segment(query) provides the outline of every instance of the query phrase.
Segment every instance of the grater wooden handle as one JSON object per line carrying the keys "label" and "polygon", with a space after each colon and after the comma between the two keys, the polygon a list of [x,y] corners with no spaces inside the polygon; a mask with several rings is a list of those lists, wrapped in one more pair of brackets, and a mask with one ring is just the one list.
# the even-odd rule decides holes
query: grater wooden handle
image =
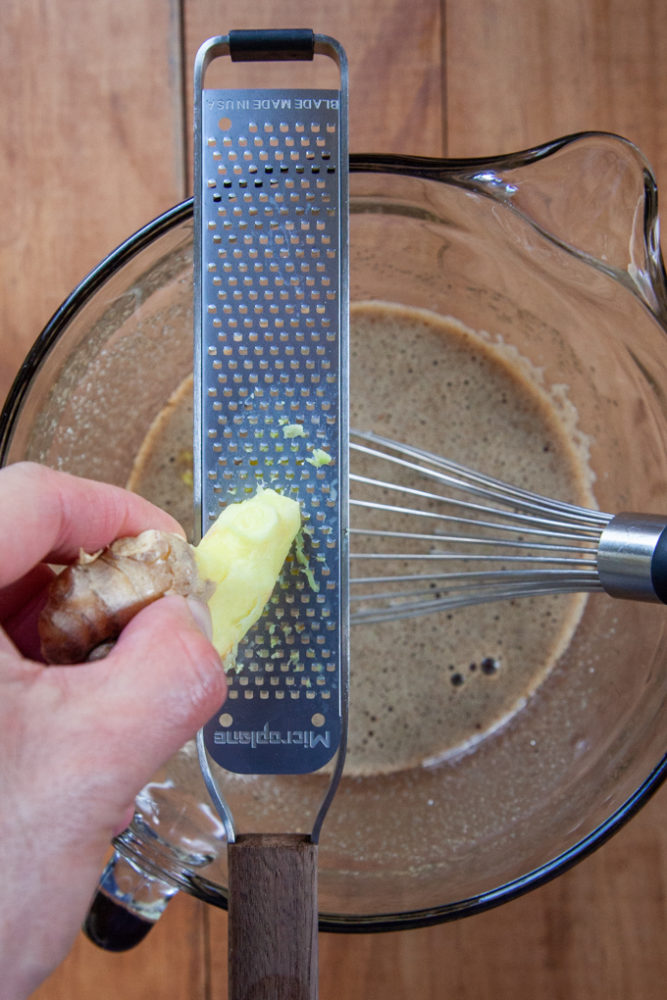
{"label": "grater wooden handle", "polygon": [[245,834],[228,846],[229,892],[229,1000],[318,1000],[317,971],[317,847],[308,836],[299,834]]}

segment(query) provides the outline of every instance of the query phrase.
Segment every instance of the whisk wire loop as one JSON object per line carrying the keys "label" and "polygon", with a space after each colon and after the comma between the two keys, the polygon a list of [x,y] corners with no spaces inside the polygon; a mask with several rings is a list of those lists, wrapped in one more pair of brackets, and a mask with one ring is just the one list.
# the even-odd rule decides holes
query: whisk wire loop
{"label": "whisk wire loop", "polygon": [[[580,527],[587,525],[598,526],[608,523],[612,515],[552,499],[511,485],[426,451],[403,445],[372,433],[353,431],[354,437],[403,453],[421,461],[409,461],[388,450],[384,451],[359,444],[356,440],[350,443],[351,450],[369,455],[414,471],[425,477],[433,479],[450,488],[461,489],[472,495],[483,497],[501,503],[511,504],[516,510],[536,512],[535,516],[538,523],[546,525],[554,523],[546,515],[560,523],[571,520],[574,525]],[[490,508],[480,508],[461,500],[460,506],[478,510],[487,510]],[[450,498],[436,495],[438,500],[451,502]],[[396,488],[396,484],[382,483],[389,488]],[[414,492],[403,487],[403,492]],[[504,513],[496,509],[495,513]]]}
{"label": "whisk wire loop", "polygon": [[[626,535],[613,527],[624,518],[539,495],[410,445],[405,445],[375,433],[352,431],[350,446],[350,485],[352,564],[361,571],[351,576],[352,622],[381,622],[490,601],[540,595],[615,590],[599,567],[613,563],[616,578],[622,565],[622,596],[654,601],[649,557],[664,521],[651,515],[634,515],[633,530],[640,532],[634,550],[642,552],[643,566],[627,568],[623,553]],[[425,568],[441,563],[446,572],[424,572]],[[606,538],[614,541],[612,554]]]}

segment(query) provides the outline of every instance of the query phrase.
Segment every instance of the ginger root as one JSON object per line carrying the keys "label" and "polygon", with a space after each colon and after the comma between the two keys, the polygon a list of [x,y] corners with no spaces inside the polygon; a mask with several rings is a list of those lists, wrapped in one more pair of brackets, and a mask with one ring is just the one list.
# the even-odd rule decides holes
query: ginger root
{"label": "ginger root", "polygon": [[91,556],[81,552],[78,562],[66,568],[50,585],[47,602],[41,613],[38,626],[42,652],[47,664],[75,663],[100,658],[108,652],[124,627],[140,610],[164,595],[177,594],[207,600],[213,588],[200,579],[192,547],[178,535],[149,529],[136,537],[118,539],[106,548]]}
{"label": "ginger root", "polygon": [[209,603],[213,629],[213,643],[222,658],[226,657],[262,614],[302,522],[298,502],[267,488],[244,501],[227,505],[195,548],[178,536],[153,530],[132,538],[120,539],[93,556],[82,553],[77,563],[64,570],[51,584],[48,600],[38,621],[42,654],[47,663],[79,663],[104,656],[132,617],[148,604],[167,594],[191,595]]}

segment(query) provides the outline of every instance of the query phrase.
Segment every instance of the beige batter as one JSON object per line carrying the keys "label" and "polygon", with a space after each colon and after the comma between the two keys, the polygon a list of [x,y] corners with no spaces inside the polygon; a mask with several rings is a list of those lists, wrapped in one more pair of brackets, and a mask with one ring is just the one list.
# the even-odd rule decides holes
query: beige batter
{"label": "beige batter", "polygon": [[[351,309],[351,425],[430,450],[530,489],[573,502],[591,504],[584,440],[577,435],[573,413],[561,388],[552,395],[540,383],[540,375],[510,348],[435,314],[382,303],[360,303]],[[586,598],[561,596],[523,599],[352,629],[350,724],[347,774],[374,774],[424,766],[463,753],[519,711],[567,645]],[[141,450],[128,486],[171,512],[188,529],[192,518],[192,380],[188,377],[158,417]]]}

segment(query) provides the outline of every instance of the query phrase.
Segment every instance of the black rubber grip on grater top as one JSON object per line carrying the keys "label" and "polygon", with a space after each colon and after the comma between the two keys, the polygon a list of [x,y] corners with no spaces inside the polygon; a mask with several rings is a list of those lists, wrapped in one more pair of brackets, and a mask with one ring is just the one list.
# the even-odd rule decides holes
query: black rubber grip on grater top
{"label": "black rubber grip on grater top", "polygon": [[229,32],[229,53],[232,61],[267,61],[310,60],[314,59],[314,32],[309,29],[285,29],[259,30],[237,30]]}

